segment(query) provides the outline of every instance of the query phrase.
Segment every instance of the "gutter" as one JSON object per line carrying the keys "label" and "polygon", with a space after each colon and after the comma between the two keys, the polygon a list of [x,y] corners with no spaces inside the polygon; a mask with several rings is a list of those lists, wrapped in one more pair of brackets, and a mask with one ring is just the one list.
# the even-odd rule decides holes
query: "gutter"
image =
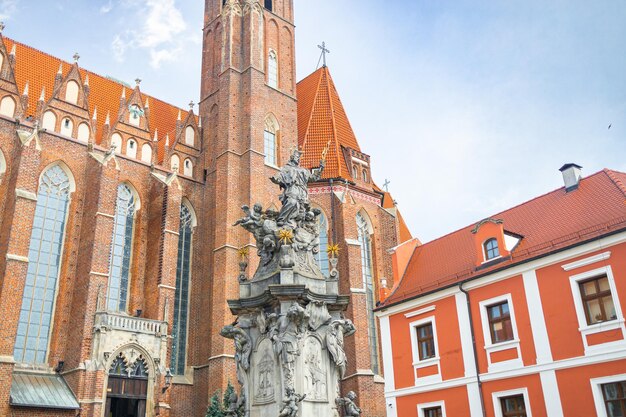
{"label": "gutter", "polygon": [[472,349],[475,367],[476,379],[478,386],[479,395],[481,407],[482,415],[484,417],[486,417],[486,412],[481,378],[480,377],[480,373],[478,359],[476,343],[476,339],[474,329],[473,317],[471,311],[470,297],[468,292],[463,287],[464,281],[459,286],[459,290],[465,295],[466,299],[466,303],[470,326],[470,330],[472,341]]}

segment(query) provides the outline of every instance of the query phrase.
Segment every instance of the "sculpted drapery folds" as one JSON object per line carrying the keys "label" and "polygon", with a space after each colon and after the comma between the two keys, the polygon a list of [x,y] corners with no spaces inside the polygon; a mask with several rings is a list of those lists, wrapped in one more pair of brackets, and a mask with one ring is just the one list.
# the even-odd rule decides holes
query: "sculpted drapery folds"
{"label": "sculpted drapery folds", "polygon": [[328,350],[340,372],[341,377],[344,378],[347,364],[347,358],[344,349],[344,336],[354,334],[356,330],[352,322],[347,319],[333,320],[329,325],[326,337],[327,346]]}

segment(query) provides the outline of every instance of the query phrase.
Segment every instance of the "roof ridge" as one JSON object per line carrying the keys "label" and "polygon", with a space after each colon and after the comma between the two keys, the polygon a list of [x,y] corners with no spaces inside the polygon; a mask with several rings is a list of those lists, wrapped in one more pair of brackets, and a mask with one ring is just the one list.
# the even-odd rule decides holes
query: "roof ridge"
{"label": "roof ridge", "polygon": [[[308,138],[308,134],[311,127],[311,122],[313,118],[315,106],[317,102],[319,94],[319,88],[322,80],[322,76],[320,75],[317,82],[317,86],[315,90],[315,96],[312,103],[308,121],[306,126],[307,126],[302,147],[301,145],[302,150],[305,150]],[[299,82],[297,84],[314,75],[314,74],[319,71],[315,71],[305,78]]]}
{"label": "roof ridge", "polygon": [[618,190],[622,192],[622,193],[626,198],[626,185],[619,178],[615,176],[615,173],[618,172],[626,175],[626,173],[625,173],[604,168],[603,171],[611,180],[618,189]]}
{"label": "roof ridge", "polygon": [[[512,210],[527,204],[551,194],[561,190],[565,188],[564,186],[558,188],[539,195],[535,197],[520,203],[500,212],[490,215],[484,218],[491,217],[496,217],[501,215],[506,212],[512,211]],[[449,236],[457,233],[467,228],[472,226],[474,224],[469,224],[432,240],[424,243],[422,246],[441,240]],[[589,176],[582,179],[587,179],[603,173],[603,171],[597,171]]]}

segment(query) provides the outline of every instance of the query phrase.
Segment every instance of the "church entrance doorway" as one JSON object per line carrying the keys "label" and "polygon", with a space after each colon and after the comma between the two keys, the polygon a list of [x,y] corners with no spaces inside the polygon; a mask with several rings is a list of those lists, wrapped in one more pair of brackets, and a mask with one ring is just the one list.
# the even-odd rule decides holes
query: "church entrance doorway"
{"label": "church entrance doorway", "polygon": [[136,362],[130,366],[125,362],[125,358],[121,354],[114,361],[110,369],[109,374],[106,393],[105,417],[146,417],[146,405],[148,386],[148,376],[146,366],[142,357],[138,358]]}

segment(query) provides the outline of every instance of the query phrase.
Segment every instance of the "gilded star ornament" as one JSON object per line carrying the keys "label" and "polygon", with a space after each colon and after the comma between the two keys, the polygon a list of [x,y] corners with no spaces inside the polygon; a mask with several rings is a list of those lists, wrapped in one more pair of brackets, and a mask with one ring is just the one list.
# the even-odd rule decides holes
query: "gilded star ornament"
{"label": "gilded star ornament", "polygon": [[333,245],[332,243],[328,245],[327,249],[327,253],[329,256],[334,258],[338,256],[339,252],[340,249],[338,244],[334,243]]}
{"label": "gilded star ornament", "polygon": [[247,247],[242,247],[238,249],[238,255],[243,259],[245,259],[249,253],[249,248]]}
{"label": "gilded star ornament", "polygon": [[280,229],[279,232],[279,239],[281,243],[286,244],[291,244],[294,238],[293,231],[289,229]]}

